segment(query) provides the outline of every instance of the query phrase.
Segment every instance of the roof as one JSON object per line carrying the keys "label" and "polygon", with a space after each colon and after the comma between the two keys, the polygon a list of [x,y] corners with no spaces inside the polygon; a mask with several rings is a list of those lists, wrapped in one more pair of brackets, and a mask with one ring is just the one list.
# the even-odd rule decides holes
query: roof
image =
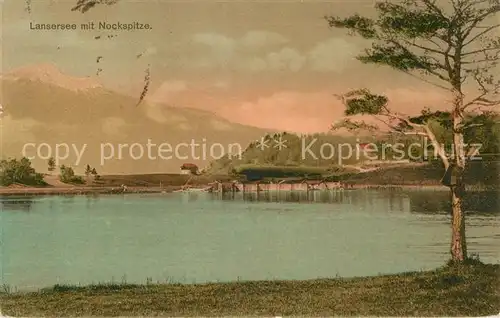
{"label": "roof", "polygon": [[184,163],[181,167],[181,169],[187,169],[198,168],[198,166],[192,163]]}

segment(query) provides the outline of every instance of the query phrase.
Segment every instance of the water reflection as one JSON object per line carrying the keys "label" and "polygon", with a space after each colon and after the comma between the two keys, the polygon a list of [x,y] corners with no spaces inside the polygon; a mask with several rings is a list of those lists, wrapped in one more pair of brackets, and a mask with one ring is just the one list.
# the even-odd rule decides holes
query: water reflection
{"label": "water reflection", "polygon": [[352,203],[352,198],[353,196],[340,191],[335,192],[333,191],[313,191],[308,193],[303,191],[285,191],[281,192],[275,191],[277,192],[264,192],[258,193],[254,192],[240,193],[212,194],[210,199],[227,201],[236,200],[241,200],[251,202],[279,202],[312,203],[334,203],[345,204]]}
{"label": "water reflection", "polygon": [[[415,191],[406,193],[410,199],[411,211],[418,213],[447,214],[451,213],[450,193],[446,191],[438,192],[424,192]],[[499,193],[494,191],[486,191],[482,192],[468,192],[464,199],[464,210],[468,213],[495,214],[500,214],[500,208]]]}
{"label": "water reflection", "polygon": [[35,202],[34,198],[30,197],[24,197],[20,198],[0,198],[1,206],[1,210],[4,211],[17,211],[30,212],[32,209],[32,207]]}
{"label": "water reflection", "polygon": [[94,205],[95,204],[99,201],[99,194],[95,193],[91,193],[93,194],[87,194],[86,197],[86,207],[87,209],[91,209]]}
{"label": "water reflection", "polygon": [[[277,203],[281,202],[338,204],[348,204],[356,206],[362,206],[368,209],[376,205],[380,206],[382,205],[386,206],[387,211],[393,211],[419,213],[426,214],[448,214],[451,212],[450,197],[450,193],[446,191],[408,191],[394,190],[380,191],[350,190],[348,191],[315,191],[307,193],[303,191],[289,192],[236,193],[218,194],[210,194],[210,199],[227,201],[240,200],[257,203],[268,202],[273,202]],[[500,214],[500,205],[499,192],[469,192],[464,199],[464,209],[467,213],[482,214],[491,214],[495,215]],[[190,200],[197,200],[200,196],[196,196]]]}
{"label": "water reflection", "polygon": [[330,204],[351,206],[358,210],[365,210],[370,211],[376,208],[391,212],[410,212],[409,197],[400,191],[394,192],[381,193],[373,191],[313,191],[309,192],[301,191],[266,192],[258,193],[246,193],[208,194],[209,200],[234,201],[244,201],[250,203],[275,203]]}
{"label": "water reflection", "polygon": [[[375,207],[390,212],[408,212],[420,214],[438,214],[447,215],[451,212],[450,195],[448,191],[410,191],[392,190],[382,191],[348,190],[346,191],[313,191],[309,192],[301,191],[283,191],[252,193],[204,193],[192,192],[183,194],[183,202],[187,203],[207,200],[218,201],[243,201],[249,203],[299,203],[308,204],[312,203],[348,205],[359,210],[372,211]],[[464,200],[464,208],[467,213],[486,215],[500,215],[500,205],[499,192],[468,192]],[[42,197],[8,197],[0,199],[0,207],[5,211],[23,211],[28,212],[32,210],[32,206]],[[86,209],[92,209],[102,197],[97,194],[86,195]],[[62,196],[61,203],[65,205],[75,204],[76,195]],[[49,200],[50,209],[55,208],[53,201]]]}

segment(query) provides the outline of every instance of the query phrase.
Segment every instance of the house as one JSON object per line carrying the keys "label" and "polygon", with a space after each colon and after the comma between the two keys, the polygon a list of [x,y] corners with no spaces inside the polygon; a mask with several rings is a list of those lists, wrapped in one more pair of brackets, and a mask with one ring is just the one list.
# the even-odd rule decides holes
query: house
{"label": "house", "polygon": [[190,163],[185,163],[180,167],[181,171],[181,174],[191,174],[195,175],[199,174],[199,170],[197,165]]}

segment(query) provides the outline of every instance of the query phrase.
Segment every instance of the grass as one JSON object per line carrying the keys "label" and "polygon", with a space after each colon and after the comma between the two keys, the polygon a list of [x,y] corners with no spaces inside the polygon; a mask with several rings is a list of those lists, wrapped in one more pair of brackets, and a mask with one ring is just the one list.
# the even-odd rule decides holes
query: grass
{"label": "grass", "polygon": [[98,183],[101,186],[119,186],[123,184],[130,186],[173,186],[183,186],[188,180],[190,185],[205,185],[216,180],[222,181],[228,181],[232,180],[232,177],[227,175],[213,175],[207,176],[203,175],[197,176],[174,174],[132,174],[128,175],[102,175]]}
{"label": "grass", "polygon": [[417,272],[372,277],[323,279],[304,281],[266,281],[219,283],[185,285],[181,284],[149,284],[141,285],[125,284],[103,284],[80,287],[56,285],[52,288],[30,293],[8,293],[0,294],[3,313],[10,316],[224,316],[260,315],[273,316],[294,315],[317,316],[464,316],[480,316],[497,314],[500,310],[500,265],[483,264],[478,261],[473,261],[465,265],[457,265],[449,264],[433,271]]}
{"label": "grass", "polygon": [[244,164],[238,166],[233,169],[232,173],[246,176],[246,179],[251,180],[258,180],[266,178],[281,178],[314,177],[317,179],[322,179],[324,175],[331,174],[332,167],[322,167],[300,166],[285,166],[263,165]]}
{"label": "grass", "polygon": [[[422,166],[407,166],[389,167],[374,171],[362,173],[347,173],[342,176],[342,180],[347,183],[356,184],[385,185],[440,185],[445,171],[444,168],[434,161],[433,163]],[[500,181],[500,165],[496,162],[471,162],[466,170],[464,177],[465,183],[471,187],[479,189],[497,189]]]}
{"label": "grass", "polygon": [[259,171],[279,171],[295,173],[301,173],[320,174],[324,173],[328,171],[329,167],[325,167],[303,166],[284,166],[266,165],[245,164],[239,165],[235,167],[235,172],[241,173],[247,170],[254,171],[252,170]]}

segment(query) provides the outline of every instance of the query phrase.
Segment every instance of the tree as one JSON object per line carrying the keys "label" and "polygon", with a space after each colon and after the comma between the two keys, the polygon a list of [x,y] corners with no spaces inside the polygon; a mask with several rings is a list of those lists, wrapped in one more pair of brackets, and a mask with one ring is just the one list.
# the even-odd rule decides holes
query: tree
{"label": "tree", "polygon": [[0,160],[0,185],[8,186],[14,183],[18,183],[28,185],[47,185],[43,179],[43,174],[37,173],[33,167],[31,167],[31,163],[29,159],[24,157],[19,160],[15,159],[5,160]]}
{"label": "tree", "polygon": [[[465,218],[462,208],[462,204],[465,188],[463,177],[466,164],[464,133],[474,125],[466,124],[465,115],[468,111],[476,113],[500,104],[499,94],[500,82],[494,78],[497,64],[500,59],[500,37],[492,35],[500,25],[494,19],[500,10],[500,0],[450,0],[437,2],[436,0],[404,0],[398,3],[382,2],[376,3],[377,18],[362,17],[358,13],[347,18],[333,17],[326,17],[330,27],[348,29],[352,35],[356,34],[372,42],[372,47],[357,58],[362,62],[388,66],[396,70],[406,73],[447,91],[452,100],[448,110],[452,118],[449,129],[453,135],[453,148],[455,156],[448,158],[429,127],[429,118],[439,118],[437,113],[430,114],[422,121],[411,120],[409,116],[395,112],[390,109],[387,97],[373,94],[366,89],[355,90],[339,96],[346,106],[346,115],[371,114],[393,130],[403,134],[423,135],[429,138],[448,172],[452,171],[457,180],[448,183],[451,192],[452,222],[451,256],[453,262],[460,262],[467,259],[465,228]],[[375,129],[374,125],[352,121],[348,118],[332,128],[343,126],[352,129],[366,128]]]}
{"label": "tree", "polygon": [[49,172],[53,172],[54,171],[56,167],[56,163],[54,158],[52,157],[51,156],[48,160],[48,170]]}
{"label": "tree", "polygon": [[72,9],[72,11],[79,11],[83,13],[87,12],[89,10],[94,7],[98,4],[101,4],[112,5],[118,2],[118,0],[77,0],[76,4],[75,5]]}
{"label": "tree", "polygon": [[90,176],[92,172],[92,167],[91,169],[90,165],[87,164],[86,167],[85,171],[85,175],[88,177]]}
{"label": "tree", "polygon": [[74,172],[73,168],[65,166],[66,165],[61,165],[60,168],[60,178],[59,176],[60,181],[64,183],[69,183],[82,184],[85,182],[84,181],[80,176],[76,176]]}

